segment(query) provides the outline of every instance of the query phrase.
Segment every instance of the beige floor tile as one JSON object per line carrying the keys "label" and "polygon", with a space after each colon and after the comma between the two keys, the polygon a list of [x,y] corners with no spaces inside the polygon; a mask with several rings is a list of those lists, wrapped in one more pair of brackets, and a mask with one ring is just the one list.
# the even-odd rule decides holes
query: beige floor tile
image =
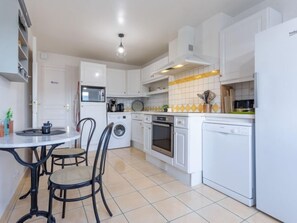
{"label": "beige floor tile", "polygon": [[256,213],[257,211],[255,208],[251,207],[249,207],[233,199],[228,197],[218,202],[218,204],[219,204],[223,207],[234,213],[244,219],[248,218],[249,217]]}
{"label": "beige floor tile", "polygon": [[154,203],[153,205],[166,219],[170,221],[177,218],[187,214],[191,212],[192,211],[181,202],[175,198],[173,197]]}
{"label": "beige floor tile", "polygon": [[212,223],[237,223],[242,221],[244,220],[229,211],[220,206],[216,204],[212,204],[199,210],[196,212],[208,221]]}
{"label": "beige floor tile", "polygon": [[138,171],[134,170],[133,170],[131,171],[130,171],[126,173],[122,174],[122,178],[123,177],[127,180],[129,181],[132,180],[141,178],[146,177]]}
{"label": "beige floor tile", "polygon": [[67,211],[64,219],[62,219],[62,213],[55,214],[54,216],[56,220],[56,222],[63,223],[88,223],[84,208],[82,207],[74,209],[73,210]]}
{"label": "beige floor tile", "polygon": [[261,212],[259,212],[257,213],[246,220],[247,222],[252,223],[277,223],[281,222]]}
{"label": "beige floor tile", "polygon": [[165,190],[161,187],[159,186],[154,186],[152,187],[138,191],[151,203],[153,203],[171,197],[171,195]]}
{"label": "beige floor tile", "polygon": [[[111,218],[104,205],[102,201],[98,202],[97,203],[97,208],[100,220],[103,220]],[[113,199],[109,199],[105,201],[107,202],[107,204],[113,215],[114,216],[116,216],[123,213],[121,211]],[[93,208],[93,205],[87,205],[89,206],[85,206],[86,215],[87,215],[88,222],[95,222],[95,216]]]}
{"label": "beige floor tile", "polygon": [[130,193],[136,191],[129,183],[125,181],[126,182],[118,184],[110,185],[106,185],[107,190],[108,190],[112,197],[116,197]]}
{"label": "beige floor tile", "polygon": [[[118,215],[120,216],[115,216],[109,219],[101,221],[103,222],[101,223],[128,223],[128,222],[125,217],[124,215]],[[90,221],[89,223],[91,223]]]}
{"label": "beige floor tile", "polygon": [[170,222],[172,223],[206,223],[208,222],[196,213],[194,212],[189,214],[188,214],[173,221]]}
{"label": "beige floor tile", "polygon": [[195,191],[191,191],[184,193],[177,196],[175,197],[180,200],[189,207],[193,210],[197,210],[204,207],[209,205],[213,203],[214,202],[210,200],[199,193]]}
{"label": "beige floor tile", "polygon": [[200,187],[195,190],[211,200],[216,202],[220,200],[221,200],[226,197],[226,195],[205,185],[200,185]]}
{"label": "beige floor tile", "polygon": [[168,183],[175,180],[174,178],[170,176],[165,173],[161,173],[159,174],[154,175],[148,177],[156,183],[160,185],[163,184]]}
{"label": "beige floor tile", "polygon": [[148,202],[144,199],[140,193],[136,192],[131,192],[133,193],[128,194],[118,197],[114,198],[114,199],[120,208],[124,213],[131,210],[141,207],[142,207],[148,204]]}
{"label": "beige floor tile", "polygon": [[133,184],[133,188],[134,187],[138,190],[140,190],[151,187],[156,185],[156,183],[155,183],[146,177],[141,178],[132,180],[129,181],[132,186]]}
{"label": "beige floor tile", "polygon": [[142,174],[146,176],[150,176],[162,173],[164,172],[162,170],[155,167],[147,167],[145,168],[139,168],[139,170]]}
{"label": "beige floor tile", "polygon": [[163,184],[160,186],[162,187],[172,195],[174,196],[188,191],[192,190],[191,187],[189,187],[178,181],[174,181],[169,183]]}
{"label": "beige floor tile", "polygon": [[154,208],[151,205],[136,209],[132,211],[125,213],[126,218],[128,219],[129,223],[164,223],[168,221]]}

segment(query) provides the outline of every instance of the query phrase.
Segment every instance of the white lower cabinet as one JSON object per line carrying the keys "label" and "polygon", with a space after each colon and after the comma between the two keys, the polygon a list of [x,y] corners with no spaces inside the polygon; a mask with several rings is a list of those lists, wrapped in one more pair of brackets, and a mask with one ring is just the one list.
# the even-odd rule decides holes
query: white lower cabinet
{"label": "white lower cabinet", "polygon": [[173,162],[174,166],[182,170],[187,171],[188,169],[188,130],[186,129],[178,128],[174,128],[174,158]]}
{"label": "white lower cabinet", "polygon": [[144,152],[149,154],[151,153],[152,141],[152,124],[148,123],[144,123],[143,133],[144,133],[143,139],[144,139],[143,143],[144,147],[143,146]]}
{"label": "white lower cabinet", "polygon": [[136,148],[141,149],[144,142],[143,143],[144,137],[143,138],[144,131],[143,118],[143,114],[139,114],[135,113],[137,114],[132,114],[132,121],[131,125],[132,129],[132,137],[133,144]]}

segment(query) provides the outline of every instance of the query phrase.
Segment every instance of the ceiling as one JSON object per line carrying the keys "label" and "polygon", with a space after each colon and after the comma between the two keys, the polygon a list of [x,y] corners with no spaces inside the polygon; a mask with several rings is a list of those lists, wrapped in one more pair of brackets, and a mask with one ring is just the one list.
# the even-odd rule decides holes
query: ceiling
{"label": "ceiling", "polygon": [[[32,32],[37,38],[38,46],[38,50],[74,56],[92,59],[109,61],[129,64],[134,65],[142,65],[159,56],[167,52],[168,48],[168,42],[176,37],[178,29],[186,25],[196,26],[206,19],[222,11],[230,16],[234,16],[254,5],[264,0],[25,0],[26,4],[32,24]],[[116,49],[120,42],[118,35],[122,31],[125,35],[123,42],[124,45],[127,50],[127,54],[124,59],[116,56]]]}

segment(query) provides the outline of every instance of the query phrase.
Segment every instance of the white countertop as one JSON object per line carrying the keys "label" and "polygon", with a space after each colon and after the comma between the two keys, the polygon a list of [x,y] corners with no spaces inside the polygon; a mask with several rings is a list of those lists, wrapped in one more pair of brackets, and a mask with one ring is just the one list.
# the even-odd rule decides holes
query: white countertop
{"label": "white countertop", "polygon": [[227,118],[246,119],[255,119],[255,115],[249,114],[239,114],[221,113],[208,113],[190,112],[162,112],[146,111],[142,111],[140,112],[131,112],[134,113],[144,114],[153,115],[164,115],[183,116],[189,117],[193,116],[197,116],[202,117],[200,116],[206,117],[210,117]]}
{"label": "white countertop", "polygon": [[0,148],[23,148],[34,147],[58,144],[67,142],[72,141],[79,138],[80,134],[74,129],[67,129],[66,133],[58,135],[53,135],[33,136],[20,136],[13,133],[3,137],[0,137]]}

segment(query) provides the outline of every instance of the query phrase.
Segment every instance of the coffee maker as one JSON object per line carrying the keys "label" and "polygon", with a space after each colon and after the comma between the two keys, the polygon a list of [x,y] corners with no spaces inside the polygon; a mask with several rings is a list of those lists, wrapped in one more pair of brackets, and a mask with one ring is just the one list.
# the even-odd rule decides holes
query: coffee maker
{"label": "coffee maker", "polygon": [[110,99],[109,104],[109,108],[111,109],[108,109],[112,112],[116,112],[117,108],[116,101],[116,99]]}

